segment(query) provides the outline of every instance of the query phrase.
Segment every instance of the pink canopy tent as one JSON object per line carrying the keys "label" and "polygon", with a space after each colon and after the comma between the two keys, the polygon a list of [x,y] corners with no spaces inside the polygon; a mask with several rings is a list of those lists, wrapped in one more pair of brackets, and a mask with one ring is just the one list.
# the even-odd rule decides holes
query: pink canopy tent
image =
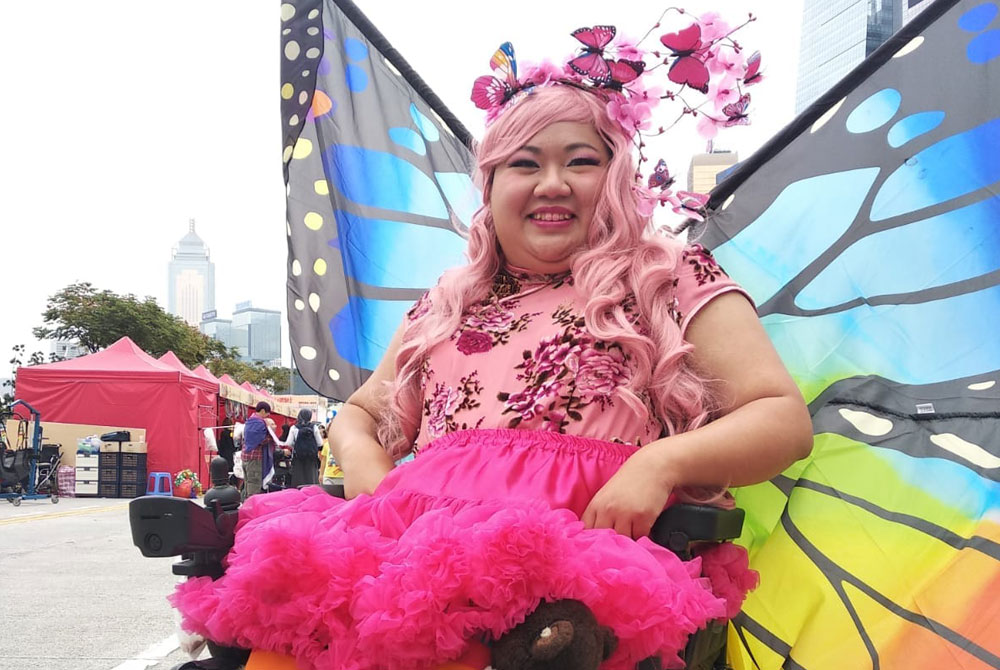
{"label": "pink canopy tent", "polygon": [[200,428],[216,425],[218,385],[150,357],[126,336],[102,351],[68,361],[18,368],[16,395],[40,411],[43,421],[142,428],[146,430],[148,470],[175,473],[186,467],[197,471],[203,481],[207,481],[207,466],[203,459],[204,441]]}

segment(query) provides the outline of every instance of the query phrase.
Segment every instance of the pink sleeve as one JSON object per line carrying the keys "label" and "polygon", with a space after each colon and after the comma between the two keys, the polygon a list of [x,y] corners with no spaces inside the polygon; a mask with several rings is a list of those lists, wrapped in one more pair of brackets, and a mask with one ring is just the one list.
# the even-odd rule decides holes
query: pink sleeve
{"label": "pink sleeve", "polygon": [[675,317],[684,336],[691,320],[699,311],[713,299],[725,293],[734,291],[740,293],[755,307],[751,296],[738,284],[729,277],[706,248],[699,244],[690,244],[684,248],[677,268],[678,274],[678,281],[676,289]]}

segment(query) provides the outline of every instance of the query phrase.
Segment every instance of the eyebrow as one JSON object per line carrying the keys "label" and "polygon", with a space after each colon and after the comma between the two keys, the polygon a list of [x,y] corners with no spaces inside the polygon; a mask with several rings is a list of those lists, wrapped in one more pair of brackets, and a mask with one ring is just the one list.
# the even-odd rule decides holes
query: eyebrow
{"label": "eyebrow", "polygon": [[[585,142],[581,142],[579,143],[573,143],[565,146],[564,150],[568,152],[583,148],[591,149],[596,152],[600,152],[597,148]],[[520,150],[524,150],[534,154],[538,154],[542,153],[540,148],[530,145],[525,145],[519,148]]]}

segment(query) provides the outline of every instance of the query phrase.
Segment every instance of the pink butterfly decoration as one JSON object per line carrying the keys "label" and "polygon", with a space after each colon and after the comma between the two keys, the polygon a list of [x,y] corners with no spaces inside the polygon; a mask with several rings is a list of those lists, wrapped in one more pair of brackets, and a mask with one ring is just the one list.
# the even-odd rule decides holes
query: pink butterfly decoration
{"label": "pink butterfly decoration", "polygon": [[701,29],[698,23],[694,23],[679,32],[665,34],[660,37],[661,43],[670,49],[675,59],[668,72],[668,79],[676,83],[688,86],[703,93],[707,93],[710,76],[709,70],[702,59],[706,45],[701,42]]}
{"label": "pink butterfly decoration", "polygon": [[517,65],[512,44],[506,41],[500,46],[491,59],[491,68],[502,75],[503,79],[489,75],[480,76],[474,81],[471,99],[478,108],[486,110],[495,110],[504,105],[521,87],[517,79]]}
{"label": "pink butterfly decoration", "polygon": [[653,173],[649,176],[647,184],[650,189],[656,188],[663,189],[669,188],[673,184],[675,180],[669,173],[666,163],[664,159],[660,159],[654,169]]}
{"label": "pink butterfly decoration", "polygon": [[616,27],[608,25],[600,25],[589,28],[581,28],[574,31],[570,34],[584,45],[584,50],[582,54],[570,60],[568,64],[577,73],[587,77],[596,82],[603,82],[607,80],[611,71],[609,63],[604,57],[604,49],[616,35]]}
{"label": "pink butterfly decoration", "polygon": [[724,123],[725,127],[731,127],[737,125],[749,125],[750,123],[747,113],[750,101],[750,95],[747,92],[740,97],[738,101],[724,106],[722,110],[727,118]]}

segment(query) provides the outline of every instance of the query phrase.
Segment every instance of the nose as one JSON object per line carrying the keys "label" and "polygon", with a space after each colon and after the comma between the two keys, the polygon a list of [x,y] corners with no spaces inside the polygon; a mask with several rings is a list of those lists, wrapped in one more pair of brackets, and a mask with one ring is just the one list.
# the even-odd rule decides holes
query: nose
{"label": "nose", "polygon": [[538,181],[535,188],[535,196],[551,198],[568,196],[572,191],[560,167],[552,165],[542,170],[538,174]]}

